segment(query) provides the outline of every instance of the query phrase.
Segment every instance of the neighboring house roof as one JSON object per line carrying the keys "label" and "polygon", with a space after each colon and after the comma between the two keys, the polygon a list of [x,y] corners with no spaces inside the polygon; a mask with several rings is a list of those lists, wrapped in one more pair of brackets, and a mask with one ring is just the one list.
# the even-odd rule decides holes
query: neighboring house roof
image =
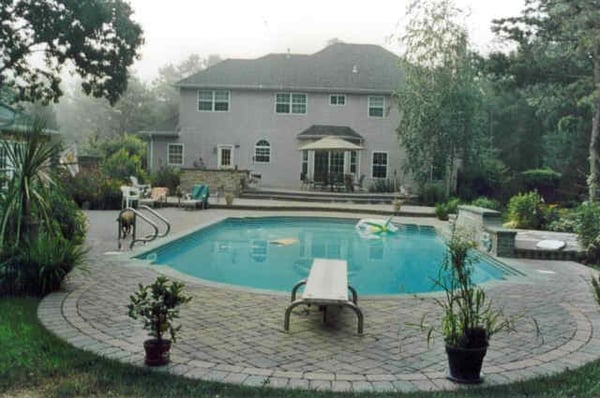
{"label": "neighboring house roof", "polygon": [[163,121],[154,126],[145,129],[137,132],[138,135],[156,136],[169,137],[177,137],[179,134],[179,115],[177,114],[170,118]]}
{"label": "neighboring house roof", "polygon": [[[36,122],[29,116],[5,104],[0,102],[0,133],[15,134],[23,133],[32,129]],[[59,132],[53,129],[46,128],[42,128],[41,133],[50,135],[59,134]]]}
{"label": "neighboring house roof", "polygon": [[398,63],[399,59],[396,55],[377,45],[336,43],[312,55],[282,54],[272,54],[256,59],[228,59],[188,77],[175,84],[180,87],[203,88],[225,88],[271,90],[290,90],[369,93],[392,93],[400,83],[402,76]]}
{"label": "neighboring house roof", "polygon": [[347,126],[318,125],[312,125],[307,129],[298,134],[297,138],[301,140],[314,139],[319,139],[324,137],[331,136],[344,139],[357,140],[363,141],[363,137],[351,128]]}

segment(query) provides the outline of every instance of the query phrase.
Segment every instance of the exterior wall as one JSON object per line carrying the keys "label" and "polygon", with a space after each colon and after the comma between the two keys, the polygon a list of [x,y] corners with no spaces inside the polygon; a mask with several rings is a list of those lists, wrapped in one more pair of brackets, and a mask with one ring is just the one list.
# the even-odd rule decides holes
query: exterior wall
{"label": "exterior wall", "polygon": [[220,190],[238,195],[247,181],[249,172],[246,170],[212,170],[190,169],[183,169],[181,177],[181,187],[185,192],[190,192],[194,184],[202,183],[207,185],[211,196],[216,195]]}
{"label": "exterior wall", "polygon": [[[329,105],[329,96],[336,93],[314,93],[296,90],[292,92],[307,93],[307,112],[303,114],[276,114],[275,109],[275,91],[230,91],[229,112],[198,112],[197,89],[181,89],[180,114],[180,135],[178,140],[170,141],[184,143],[184,168],[192,168],[200,158],[208,169],[217,168],[217,149],[219,145],[230,145],[234,148],[233,165],[261,175],[260,185],[294,188],[299,188],[302,154],[297,148],[307,142],[298,140],[297,135],[312,125],[332,125],[349,126],[364,138],[363,150],[359,152],[359,175],[366,174],[365,187],[369,184],[373,151],[383,151],[388,153],[388,178],[396,175],[403,184],[410,184],[404,177],[402,166],[405,156],[400,147],[395,130],[399,123],[399,112],[389,97],[386,97],[384,118],[373,118],[368,116],[368,95],[346,94],[346,103],[343,107]],[[267,164],[255,163],[253,159],[255,144],[260,139],[267,139],[271,145],[271,161]],[[166,141],[155,140],[155,166],[161,158],[166,165]]]}

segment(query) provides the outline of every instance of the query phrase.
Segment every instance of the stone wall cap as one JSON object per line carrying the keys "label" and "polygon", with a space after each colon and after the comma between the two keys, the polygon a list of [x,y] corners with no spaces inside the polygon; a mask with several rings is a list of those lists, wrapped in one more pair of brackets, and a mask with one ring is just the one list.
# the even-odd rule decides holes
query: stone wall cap
{"label": "stone wall cap", "polygon": [[464,210],[472,213],[481,214],[485,216],[499,216],[500,212],[498,211],[485,208],[471,205],[459,205],[458,208],[460,210]]}
{"label": "stone wall cap", "polygon": [[509,229],[501,227],[489,226],[485,226],[485,230],[489,232],[505,234],[517,234],[518,232],[518,230],[514,229]]}

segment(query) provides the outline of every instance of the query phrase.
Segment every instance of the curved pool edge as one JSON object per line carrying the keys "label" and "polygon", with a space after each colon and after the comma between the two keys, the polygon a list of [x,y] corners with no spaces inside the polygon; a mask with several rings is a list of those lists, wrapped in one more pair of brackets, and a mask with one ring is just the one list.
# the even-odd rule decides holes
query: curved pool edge
{"label": "curved pool edge", "polygon": [[[427,348],[425,336],[403,325],[432,309],[429,297],[396,297],[385,300],[364,298],[365,337],[356,336],[353,314],[339,319],[332,325],[321,325],[319,316],[310,318],[294,315],[290,334],[282,332],[283,314],[289,297],[236,291],[226,288],[191,284],[190,289],[195,298],[182,312],[183,331],[173,351],[173,363],[160,371],[195,379],[262,387],[316,389],[330,391],[382,392],[436,391],[463,388],[446,381],[444,371],[443,344],[439,339]],[[489,287],[490,294],[512,312],[519,312],[522,305],[529,305],[531,316],[536,315],[542,329],[550,329],[544,341],[536,347],[526,329],[512,335],[494,335],[483,369],[487,376],[481,387],[510,383],[576,368],[600,357],[600,316],[587,282],[594,271],[577,263],[510,259],[528,273],[522,282]],[[50,331],[75,346],[121,362],[143,367],[142,341],[146,338],[140,325],[128,319],[124,312],[129,295],[139,283],[145,283],[156,278],[156,270],[139,263],[133,265],[127,255],[107,256],[96,253],[89,256],[89,273],[73,272],[63,291],[51,294],[42,300],[38,309],[39,318]],[[331,357],[332,352],[342,353]]]}
{"label": "curved pool edge", "polygon": [[[226,361],[206,360],[184,350],[173,352],[173,362],[165,369],[170,373],[194,379],[240,384],[250,386],[260,386],[267,385],[271,387],[316,389],[336,391],[398,391],[402,392],[450,390],[462,388],[445,380],[445,372],[426,368],[410,372],[400,371],[384,373],[360,370],[328,372],[286,370],[279,367],[248,366],[238,367]],[[74,346],[121,362],[143,367],[142,336],[136,332],[133,340],[119,337],[118,328],[99,329],[96,324],[88,319],[89,292],[108,287],[110,281],[98,281],[69,286],[69,290],[51,294],[42,300],[38,309],[38,315],[43,325],[49,330]],[[505,364],[495,364],[493,359],[484,361],[485,382],[482,387],[515,382],[543,375],[554,374],[569,368],[577,367],[594,360],[600,355],[600,322],[597,309],[585,303],[556,303],[565,319],[560,322],[574,322],[574,334],[560,346],[537,355],[527,355]],[[325,340],[325,345],[336,344],[339,331],[335,330],[335,336],[327,336],[333,330],[315,330],[311,338]],[[111,266],[119,281],[127,279],[118,277],[124,269],[144,270],[143,274],[156,274],[147,267],[128,267],[116,260]],[[372,338],[369,334],[369,323],[367,317],[366,328],[367,335],[362,338],[351,333],[343,333],[344,338],[358,344]],[[210,286],[210,289],[225,291],[227,295],[231,294],[232,288]],[[280,333],[283,339],[297,338],[297,333]],[[367,298],[363,301],[377,304],[378,299]],[[310,333],[311,329],[303,329],[302,334]],[[405,302],[396,296],[392,301]],[[294,319],[293,324],[302,323],[302,320]],[[489,351],[495,350],[493,340]],[[260,333],[260,328],[255,325],[254,330]],[[202,290],[208,286],[196,286]],[[382,362],[391,362],[383,357]],[[279,298],[285,302],[288,298]]]}
{"label": "curved pool edge", "polygon": [[[275,288],[251,286],[250,284],[228,282],[214,279],[200,275],[193,275],[179,270],[177,266],[170,265],[168,261],[160,263],[150,264],[156,261],[156,253],[173,251],[171,246],[179,244],[187,250],[189,246],[185,246],[187,239],[193,239],[198,234],[209,230],[214,227],[218,228],[222,224],[226,229],[230,223],[234,224],[249,221],[262,221],[267,223],[275,221],[280,225],[287,226],[286,221],[307,220],[320,222],[327,221],[334,223],[350,224],[355,223],[362,218],[356,215],[346,214],[342,216],[337,215],[315,216],[308,214],[294,215],[261,215],[225,217],[220,217],[209,222],[198,225],[191,229],[157,242],[141,247],[131,255],[132,261],[142,261],[180,279],[202,284],[228,287],[244,291],[252,291],[260,293],[279,294],[288,294],[288,289],[282,285]],[[523,275],[523,273],[506,264],[502,260],[487,253],[475,249],[477,253],[476,258],[480,259],[489,267],[490,267],[503,276],[499,278],[488,271],[490,279],[477,283],[484,286],[511,279],[517,274]],[[398,216],[393,222],[411,231],[417,228],[418,234],[422,233],[419,228],[426,228],[433,231],[437,237],[433,240],[447,239],[448,235],[447,225],[441,229],[439,225],[419,224],[412,222],[398,222]],[[429,290],[416,291],[412,289],[407,289],[412,291],[405,292],[377,293],[362,293],[361,296],[371,298],[416,295],[438,294],[441,290]],[[297,280],[290,281],[288,285],[292,286]],[[306,277],[306,275],[299,275],[298,280]],[[248,228],[253,227],[254,223],[245,227]],[[151,254],[154,258],[148,258]],[[432,286],[434,285],[432,276]]]}

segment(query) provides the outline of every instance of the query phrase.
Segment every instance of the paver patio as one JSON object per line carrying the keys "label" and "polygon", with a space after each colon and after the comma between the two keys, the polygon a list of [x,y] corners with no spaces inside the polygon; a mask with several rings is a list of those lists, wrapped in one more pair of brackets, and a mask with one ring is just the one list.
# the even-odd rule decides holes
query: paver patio
{"label": "paver patio", "polygon": [[[90,219],[88,273],[75,272],[63,291],[48,295],[39,306],[38,315],[47,328],[77,347],[143,367],[143,342],[147,337],[140,325],[127,317],[126,310],[129,296],[140,283],[150,283],[159,271],[184,279],[188,290],[195,298],[181,312],[183,328],[172,350],[169,372],[187,377],[248,385],[345,391],[403,391],[452,389],[461,388],[445,379],[446,360],[442,338],[437,339],[428,347],[424,333],[410,324],[419,323],[423,314],[431,314],[432,320],[439,311],[433,300],[434,294],[375,297],[359,296],[359,303],[365,315],[365,334],[356,335],[356,318],[351,311],[329,313],[327,324],[323,324],[317,311],[297,310],[293,316],[289,333],[283,332],[283,315],[290,298],[287,294],[270,293],[208,283],[178,274],[163,267],[143,265],[130,259],[132,253],[104,254],[116,248],[116,211],[110,212],[87,212]],[[504,260],[507,264],[522,272],[524,276],[486,284],[486,290],[507,314],[523,314],[514,333],[494,335],[484,363],[485,385],[507,383],[577,367],[600,357],[600,312],[589,287],[590,269],[572,262],[523,260]],[[187,212],[176,208],[162,211],[172,221],[175,235],[207,222],[227,216],[260,215],[256,212],[214,210]],[[414,220],[398,217],[395,222],[438,223],[431,219]],[[279,212],[278,215],[295,215],[299,213]]]}

